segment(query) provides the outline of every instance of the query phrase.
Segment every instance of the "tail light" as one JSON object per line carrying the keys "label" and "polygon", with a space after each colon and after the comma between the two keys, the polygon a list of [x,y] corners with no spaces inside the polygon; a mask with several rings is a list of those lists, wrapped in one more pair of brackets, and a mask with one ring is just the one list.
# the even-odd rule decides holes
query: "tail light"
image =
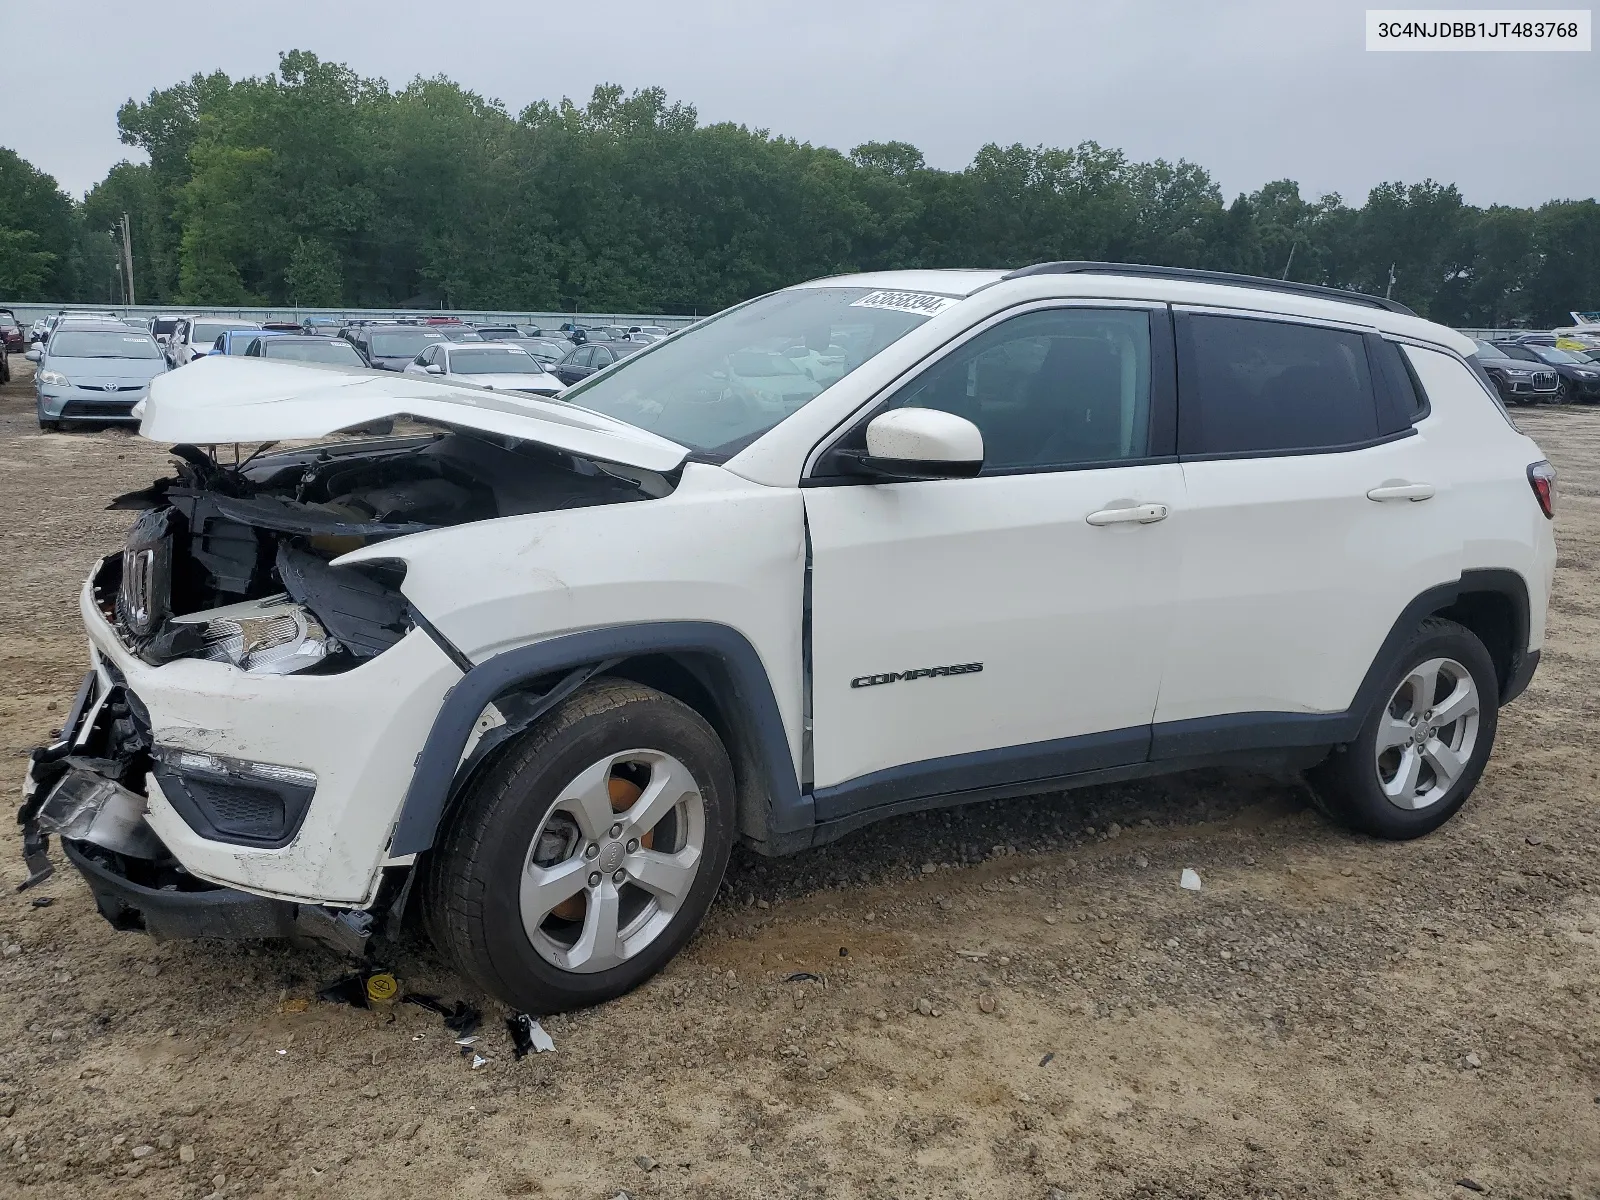
{"label": "tail light", "polygon": [[1530,465],[1527,469],[1528,480],[1542,511],[1546,518],[1553,519],[1555,505],[1557,473],[1554,467],[1547,461],[1541,461]]}

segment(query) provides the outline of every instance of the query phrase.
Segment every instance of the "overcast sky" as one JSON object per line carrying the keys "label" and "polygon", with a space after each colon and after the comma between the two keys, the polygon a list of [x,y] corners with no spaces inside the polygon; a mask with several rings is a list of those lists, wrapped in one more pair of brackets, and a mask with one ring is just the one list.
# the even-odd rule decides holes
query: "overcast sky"
{"label": "overcast sky", "polygon": [[958,170],[986,141],[1066,146],[1093,139],[1138,159],[1187,158],[1209,169],[1227,197],[1283,176],[1298,180],[1308,197],[1335,190],[1356,204],[1381,180],[1453,180],[1471,203],[1535,204],[1548,199],[1593,197],[1600,186],[1594,119],[1600,111],[1600,58],[1590,53],[1369,53],[1364,50],[1364,4],[1333,0],[1270,3],[1251,0],[919,0],[613,0],[581,5],[471,0],[464,3],[346,0],[275,0],[265,7],[169,0],[155,5],[81,1],[26,5],[27,21],[8,20],[0,79],[0,139],[79,196],[119,159],[138,155],[118,142],[114,111],[125,100],[217,67],[235,77],[272,71],[280,49],[303,48],[399,86],[418,74],[443,74],[518,111],[534,99],[586,98],[596,83],[664,87],[671,98],[696,105],[702,121],[733,121],[844,150],[867,140],[904,140],[923,148],[930,165]]}

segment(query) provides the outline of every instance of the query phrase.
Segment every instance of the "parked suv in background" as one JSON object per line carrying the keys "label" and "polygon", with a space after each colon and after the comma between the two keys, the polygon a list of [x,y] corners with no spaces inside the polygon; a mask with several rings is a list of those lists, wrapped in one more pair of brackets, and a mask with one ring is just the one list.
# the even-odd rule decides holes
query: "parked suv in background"
{"label": "parked suv in background", "polygon": [[1479,340],[1475,342],[1475,359],[1484,371],[1502,399],[1509,404],[1522,404],[1557,400],[1560,378],[1554,370],[1539,362],[1531,362],[1520,356],[1512,357],[1499,345]]}
{"label": "parked suv in background", "polygon": [[1575,353],[1542,344],[1521,342],[1500,342],[1495,345],[1509,357],[1537,365],[1543,371],[1553,372],[1559,379],[1555,397],[1557,403],[1580,402],[1589,403],[1600,402],[1600,368]]}
{"label": "parked suv in background", "polygon": [[259,323],[234,320],[199,317],[182,317],[177,319],[166,343],[166,354],[173,367],[180,367],[210,354],[217,341],[223,334],[235,331],[261,331]]}
{"label": "parked suv in background", "polygon": [[[57,742],[34,752],[21,819],[34,878],[49,869],[43,838],[56,831],[110,920],[165,935],[314,933],[351,948],[410,903],[460,970],[510,1005],[541,1011],[599,1002],[640,983],[683,946],[715,897],[734,840],[771,855],[817,846],[873,820],[922,809],[1221,764],[1305,770],[1329,815],[1372,836],[1410,839],[1439,827],[1468,800],[1491,752],[1500,708],[1523,691],[1539,659],[1554,568],[1554,473],[1469,366],[1473,342],[1385,300],[1301,285],[1160,268],[1056,262],[1014,271],[909,271],[823,279],[738,304],[550,399],[505,398],[417,375],[312,373],[220,355],[156,381],[140,433],[181,447],[176,477],[118,502],[142,509],[122,552],[96,563],[80,599],[93,661]],[[730,360],[805,343],[840,347],[845,372],[800,404],[758,404],[731,383]],[[218,462],[195,447],[318,437],[390,416],[433,427],[413,436],[333,442]]]}

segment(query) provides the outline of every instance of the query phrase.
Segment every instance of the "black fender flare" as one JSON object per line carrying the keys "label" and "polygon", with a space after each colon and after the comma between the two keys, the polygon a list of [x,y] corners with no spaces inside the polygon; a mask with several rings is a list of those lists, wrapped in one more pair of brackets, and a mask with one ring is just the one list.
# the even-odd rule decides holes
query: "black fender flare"
{"label": "black fender flare", "polygon": [[531,680],[598,663],[650,654],[696,654],[717,660],[731,686],[731,693],[718,698],[745,722],[753,779],[766,793],[765,835],[808,833],[813,823],[811,798],[801,793],[789,741],[766,668],[751,642],[734,628],[714,622],[666,621],[603,628],[562,635],[499,654],[470,668],[446,695],[418,757],[391,840],[389,855],[398,857],[430,850],[455,789],[461,758],[478,717],[489,703]]}

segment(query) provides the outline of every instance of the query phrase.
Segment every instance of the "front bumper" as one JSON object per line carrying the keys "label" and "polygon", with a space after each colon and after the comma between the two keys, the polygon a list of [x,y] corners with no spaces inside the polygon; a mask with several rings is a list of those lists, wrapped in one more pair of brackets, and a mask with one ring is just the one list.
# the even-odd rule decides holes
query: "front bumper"
{"label": "front bumper", "polygon": [[426,634],[416,629],[388,650],[350,670],[327,675],[254,675],[224,663],[182,658],[153,667],[126,649],[100,604],[110,602],[96,587],[96,579],[113,575],[116,559],[107,559],[85,585],[79,608],[91,644],[91,664],[105,687],[121,684],[145,712],[154,748],[299,769],[316,776],[315,794],[286,845],[247,845],[216,838],[217,829],[197,828],[183,813],[195,810],[180,797],[175,807],[153,773],[139,781],[148,800],[147,824],[177,863],[199,879],[276,900],[367,907],[377,894],[390,836],[418,754],[446,693],[462,673]]}
{"label": "front bumper", "polygon": [[103,392],[70,388],[51,391],[40,391],[38,395],[38,412],[42,419],[64,421],[82,421],[99,423],[114,422],[138,423],[132,412],[133,407],[148,395],[148,389],[132,392]]}
{"label": "front bumper", "polygon": [[100,914],[119,930],[143,930],[158,939],[291,937],[304,931],[297,918],[302,906],[222,887],[187,891],[152,888],[138,883],[117,869],[116,860],[97,856],[77,842],[62,841],[64,854],[86,879]]}

